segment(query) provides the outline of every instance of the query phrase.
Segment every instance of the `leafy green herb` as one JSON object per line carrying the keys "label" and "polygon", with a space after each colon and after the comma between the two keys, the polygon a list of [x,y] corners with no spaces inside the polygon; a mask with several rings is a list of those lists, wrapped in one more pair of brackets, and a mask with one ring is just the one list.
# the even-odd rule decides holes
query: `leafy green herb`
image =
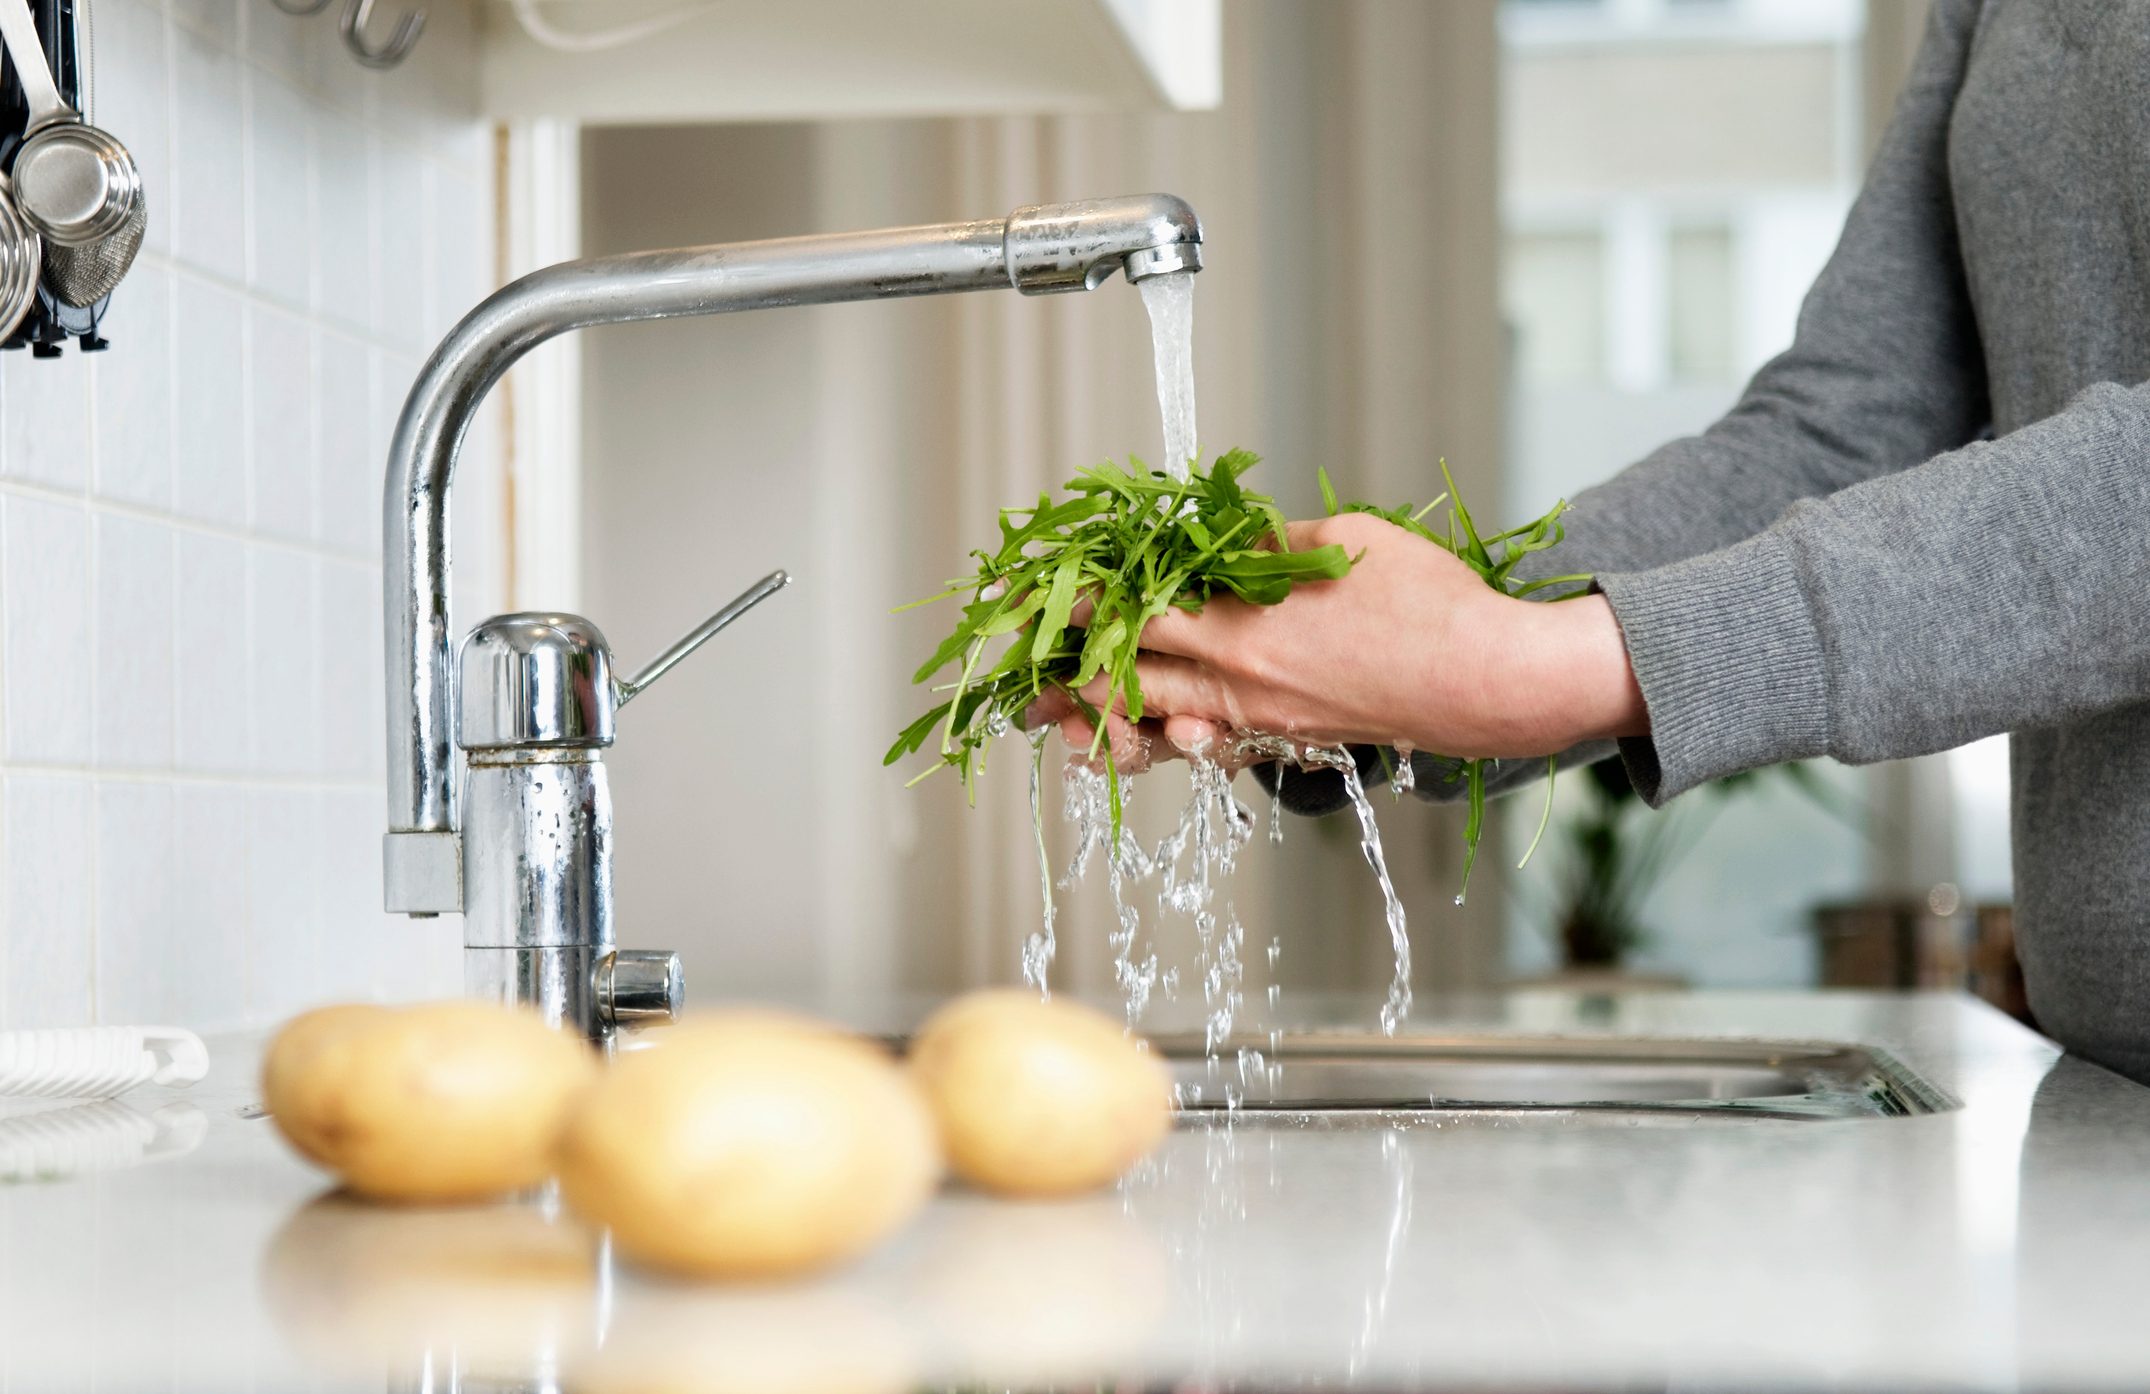
{"label": "leafy green herb", "polygon": [[[955,679],[934,689],[947,697],[904,729],[884,758],[890,765],[933,744],[938,760],[919,779],[944,766],[956,768],[972,797],[990,745],[1048,691],[1065,691],[1094,722],[1093,756],[1104,739],[1105,724],[1077,691],[1102,674],[1114,699],[1137,721],[1145,710],[1135,664],[1146,624],[1172,607],[1198,612],[1211,597],[1227,591],[1252,604],[1275,605],[1300,582],[1341,579],[1354,562],[1339,545],[1290,551],[1283,516],[1270,497],[1243,488],[1241,480],[1259,457],[1234,449],[1180,481],[1131,459],[1127,470],[1108,462],[1085,469],[1067,484],[1068,496],[1001,512],[999,548],[975,551],[976,571],[912,606],[964,598],[956,628],[914,674],[914,683],[927,683],[954,667]],[[1385,509],[1362,503],[1341,504],[1325,471],[1318,478],[1327,511],[1371,513],[1448,549],[1502,593],[1520,596],[1589,579],[1579,576],[1522,582],[1512,575],[1520,560],[1561,540],[1563,504],[1529,525],[1482,539],[1441,463],[1448,491],[1422,508]],[[1465,885],[1482,835],[1488,761],[1470,761],[1458,767],[1468,798]],[[1106,762],[1114,832],[1122,812],[1117,774]],[[1446,532],[1436,533],[1424,520],[1444,500],[1449,502]],[[1092,604],[1086,624],[1073,624],[1075,606],[1086,597]],[[988,658],[992,641],[1005,637],[1007,646]]]}
{"label": "leafy green herb", "polygon": [[[1320,471],[1320,485],[1325,505],[1331,517],[1343,512],[1367,512],[1445,548],[1472,568],[1488,585],[1506,595],[1522,598],[1559,585],[1586,587],[1591,577],[1585,573],[1521,581],[1513,573],[1523,558],[1556,545],[1565,537],[1561,518],[1568,507],[1564,499],[1532,523],[1482,539],[1443,459],[1439,465],[1447,491],[1416,512],[1408,508],[1385,509],[1362,503],[1340,505],[1325,469]],[[1488,780],[1496,762],[1478,759],[1456,763],[1449,780],[1464,783],[1466,800],[1465,855],[1461,888],[1466,891],[1482,836]],[[1547,829],[1558,766],[1557,756],[1547,759],[1546,804],[1536,832],[1517,867],[1528,865]],[[1437,533],[1424,522],[1424,516],[1443,500],[1450,503],[1446,533]],[[1567,599],[1586,590],[1580,589],[1555,599]]]}

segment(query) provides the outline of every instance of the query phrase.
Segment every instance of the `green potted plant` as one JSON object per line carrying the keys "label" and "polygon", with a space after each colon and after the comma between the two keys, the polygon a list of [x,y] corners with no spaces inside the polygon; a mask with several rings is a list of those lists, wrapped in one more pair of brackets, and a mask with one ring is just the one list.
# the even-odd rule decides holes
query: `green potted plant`
{"label": "green potted plant", "polygon": [[1571,777],[1584,791],[1581,807],[1560,820],[1555,840],[1564,850],[1556,880],[1557,910],[1553,918],[1568,970],[1606,972],[1615,970],[1649,938],[1642,906],[1667,873],[1687,853],[1728,802],[1769,779],[1787,780],[1818,807],[1851,825],[1859,826],[1859,812],[1807,765],[1797,763],[1743,772],[1714,782],[1677,809],[1653,813],[1634,789],[1622,760],[1600,760]]}

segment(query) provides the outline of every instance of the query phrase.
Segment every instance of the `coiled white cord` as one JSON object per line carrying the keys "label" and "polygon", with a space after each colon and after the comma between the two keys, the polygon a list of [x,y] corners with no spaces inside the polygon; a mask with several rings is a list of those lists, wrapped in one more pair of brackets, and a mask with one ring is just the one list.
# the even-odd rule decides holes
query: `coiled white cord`
{"label": "coiled white cord", "polygon": [[198,1035],[179,1027],[144,1026],[140,1027],[98,1027],[0,1031],[0,1098],[108,1099],[142,1084],[192,1084],[207,1075],[208,1053]]}

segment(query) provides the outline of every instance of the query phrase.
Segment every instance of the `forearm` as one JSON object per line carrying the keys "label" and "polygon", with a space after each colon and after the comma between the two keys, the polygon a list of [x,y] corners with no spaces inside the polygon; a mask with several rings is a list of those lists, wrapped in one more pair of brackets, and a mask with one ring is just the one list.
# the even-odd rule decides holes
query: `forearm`
{"label": "forearm", "polygon": [[[1512,720],[1515,745],[1495,761],[1488,791],[1498,794],[1534,780],[1544,769],[1543,756],[1557,753],[1571,766],[1611,755],[1614,740],[1647,732],[1647,713],[1609,604],[1601,594],[1548,605],[1513,603],[1495,653],[1480,665],[1474,702],[1507,710]],[[1325,770],[1284,771],[1273,765],[1256,769],[1257,779],[1293,812],[1317,816],[1336,811],[1349,802],[1341,775]],[[1462,762],[1430,750],[1412,750],[1412,791],[1425,800],[1448,801],[1463,794]],[[1378,771],[1393,769],[1400,756],[1394,748],[1358,747],[1353,750],[1363,780],[1372,783]],[[1421,712],[1398,711],[1395,729],[1407,733]]]}

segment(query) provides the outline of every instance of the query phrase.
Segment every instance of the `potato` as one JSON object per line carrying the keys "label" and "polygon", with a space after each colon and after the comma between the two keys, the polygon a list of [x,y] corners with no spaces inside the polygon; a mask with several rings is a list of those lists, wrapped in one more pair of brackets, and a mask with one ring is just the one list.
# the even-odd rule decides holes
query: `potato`
{"label": "potato", "polygon": [[712,1017],[672,1028],[658,1045],[621,1058],[576,1110],[561,1141],[558,1169],[564,1197],[579,1216],[611,1229],[620,1251],[643,1264],[681,1274],[735,1279],[790,1277],[859,1255],[907,1221],[928,1200],[941,1172],[933,1120],[910,1078],[879,1048],[809,1022],[757,1012]]}
{"label": "potato", "polygon": [[1169,1079],[1160,1063],[1103,1013],[1062,1000],[1044,1000],[1019,990],[993,990],[962,997],[930,1017],[913,1041],[909,1063],[933,1107],[952,1171],[967,1182],[988,1190],[1017,1196],[1060,1196],[1092,1190],[1111,1183],[1156,1146],[1170,1128],[1172,1109]]}
{"label": "potato", "polygon": [[285,1024],[270,1042],[263,1061],[261,1079],[264,1106],[291,1146],[317,1165],[332,1166],[325,1139],[315,1137],[305,1099],[311,1096],[305,1082],[312,1078],[316,1060],[330,1043],[383,1017],[389,1009],[368,1003],[322,1007],[299,1015]]}
{"label": "potato", "polygon": [[596,1059],[584,1042],[548,1026],[531,1013],[485,1002],[455,1001],[397,1009],[359,1006],[322,1009],[296,1018],[271,1042],[263,1067],[264,1098],[280,1131],[301,1154],[338,1174],[351,1191],[379,1200],[441,1202],[481,1199],[537,1184],[548,1176],[551,1154],[570,1102],[595,1077]]}

